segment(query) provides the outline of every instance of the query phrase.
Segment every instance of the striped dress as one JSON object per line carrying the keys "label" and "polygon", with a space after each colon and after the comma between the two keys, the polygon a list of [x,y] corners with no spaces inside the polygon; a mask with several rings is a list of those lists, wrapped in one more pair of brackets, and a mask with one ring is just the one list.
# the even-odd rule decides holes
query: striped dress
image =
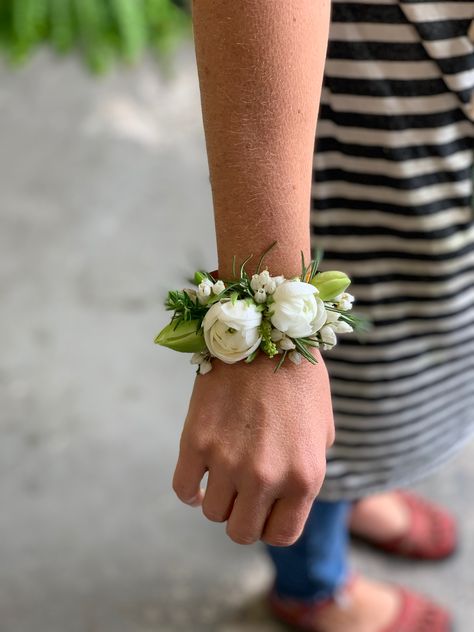
{"label": "striped dress", "polygon": [[325,250],[321,270],[338,269],[346,270],[354,281],[349,291],[357,297],[353,310],[369,317],[375,326],[368,336],[345,335],[334,349],[324,354],[331,381],[337,440],[329,452],[327,475],[320,497],[327,500],[354,499],[372,492],[412,482],[448,459],[474,432],[474,218],[472,177],[474,146],[474,1],[387,0],[352,2],[333,1],[330,34],[315,146],[311,216],[313,243]]}

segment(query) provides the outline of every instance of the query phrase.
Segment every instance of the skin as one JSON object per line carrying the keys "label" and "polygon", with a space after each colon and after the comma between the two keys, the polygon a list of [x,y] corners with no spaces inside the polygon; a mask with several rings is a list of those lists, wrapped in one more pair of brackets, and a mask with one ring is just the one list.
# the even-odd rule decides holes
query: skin
{"label": "skin", "polygon": [[[315,133],[329,29],[330,3],[326,0],[232,0],[195,0],[192,7],[196,56],[215,219],[219,272],[221,278],[231,278],[233,255],[241,262],[251,254],[256,255],[246,268],[251,274],[259,256],[274,241],[279,242],[264,261],[271,274],[292,277],[300,272],[301,251],[310,259],[309,213]],[[211,372],[196,379],[180,443],[180,451],[172,486],[182,502],[201,507],[209,521],[227,522],[227,533],[236,543],[249,544],[261,539],[273,545],[286,546],[295,542],[304,527],[307,515],[325,477],[326,449],[335,440],[329,380],[323,360],[316,349],[317,366],[304,362],[298,366],[288,363],[275,375],[275,363],[262,356],[250,365],[241,362],[230,366],[215,359]],[[207,489],[200,491],[200,481],[207,470],[209,474]]]}

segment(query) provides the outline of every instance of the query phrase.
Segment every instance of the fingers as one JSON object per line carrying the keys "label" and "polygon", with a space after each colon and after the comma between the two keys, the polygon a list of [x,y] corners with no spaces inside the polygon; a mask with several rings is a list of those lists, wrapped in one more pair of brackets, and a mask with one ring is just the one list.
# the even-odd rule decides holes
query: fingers
{"label": "fingers", "polygon": [[234,485],[229,477],[219,469],[210,467],[207,486],[202,504],[202,509],[205,516],[210,520],[216,522],[223,522],[227,520],[231,513],[235,497],[237,492]]}
{"label": "fingers", "polygon": [[180,448],[180,452],[173,478],[173,489],[178,497],[181,501],[192,506],[199,506],[202,502],[204,494],[200,487],[201,481],[207,469],[204,460],[198,451],[194,450],[182,443]]}
{"label": "fingers", "polygon": [[303,530],[314,500],[312,496],[305,497],[290,497],[277,500],[274,505],[266,523],[261,539],[268,544],[275,546],[289,546],[295,543],[301,534]]}
{"label": "fingers", "polygon": [[233,541],[239,544],[251,544],[259,540],[272,505],[274,498],[269,495],[257,495],[255,491],[248,488],[243,491],[239,492],[234,503],[232,511],[227,523],[227,534]]}

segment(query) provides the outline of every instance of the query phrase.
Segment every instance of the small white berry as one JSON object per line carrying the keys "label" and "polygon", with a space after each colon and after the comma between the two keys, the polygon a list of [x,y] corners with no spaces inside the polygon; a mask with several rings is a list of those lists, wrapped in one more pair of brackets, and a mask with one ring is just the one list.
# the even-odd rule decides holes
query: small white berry
{"label": "small white berry", "polygon": [[284,334],[280,331],[277,329],[273,328],[271,331],[270,337],[273,342],[279,342],[284,336]]}
{"label": "small white berry", "polygon": [[283,337],[279,343],[279,347],[283,350],[288,351],[295,349],[295,345],[291,339],[287,337]]}
{"label": "small white berry", "polygon": [[269,279],[264,285],[264,288],[268,295],[270,295],[274,293],[277,287],[275,282],[273,279]]}
{"label": "small white berry", "polygon": [[255,292],[254,297],[256,303],[259,304],[265,303],[267,296],[266,292],[262,287]]}
{"label": "small white berry", "polygon": [[262,288],[262,283],[260,279],[260,275],[255,273],[252,277],[250,284],[252,290],[255,292]]}
{"label": "small white berry", "polygon": [[291,361],[296,365],[298,365],[301,363],[302,357],[300,353],[296,351],[291,351],[288,356]]}

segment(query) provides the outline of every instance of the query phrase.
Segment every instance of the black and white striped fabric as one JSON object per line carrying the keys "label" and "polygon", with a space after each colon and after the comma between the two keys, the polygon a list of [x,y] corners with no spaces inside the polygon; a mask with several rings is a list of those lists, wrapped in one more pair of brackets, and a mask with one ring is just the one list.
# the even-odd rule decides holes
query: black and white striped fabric
{"label": "black and white striped fabric", "polygon": [[330,376],[337,433],[335,445],[329,450],[327,477],[320,496],[326,500],[349,499],[416,480],[452,455],[474,433],[474,217],[472,180],[474,144],[474,1],[387,0],[351,2],[333,0],[331,28],[316,138],[312,198],[312,228],[314,245],[324,248],[323,270],[342,269],[349,273],[353,282],[350,290],[357,298],[353,309],[370,317],[375,327],[363,340],[352,333],[341,338],[337,346],[324,355]]}

